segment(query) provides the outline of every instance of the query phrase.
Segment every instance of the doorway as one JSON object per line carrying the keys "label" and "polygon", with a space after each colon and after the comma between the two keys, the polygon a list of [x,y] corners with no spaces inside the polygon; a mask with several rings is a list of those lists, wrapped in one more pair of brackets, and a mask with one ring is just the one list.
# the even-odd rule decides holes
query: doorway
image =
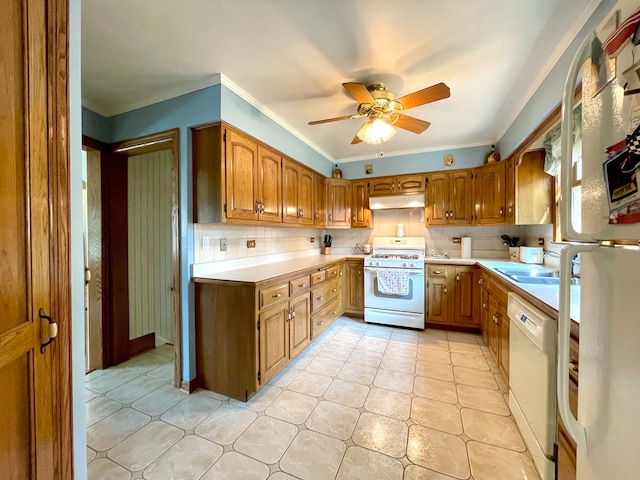
{"label": "doorway", "polygon": [[[180,258],[179,211],[179,138],[177,129],[102,147],[100,152],[86,148],[87,158],[85,242],[87,337],[87,371],[119,364],[142,352],[162,345],[171,346],[174,354],[174,386],[181,388]],[[96,259],[99,255],[102,260],[97,262],[103,269],[97,268]]]}

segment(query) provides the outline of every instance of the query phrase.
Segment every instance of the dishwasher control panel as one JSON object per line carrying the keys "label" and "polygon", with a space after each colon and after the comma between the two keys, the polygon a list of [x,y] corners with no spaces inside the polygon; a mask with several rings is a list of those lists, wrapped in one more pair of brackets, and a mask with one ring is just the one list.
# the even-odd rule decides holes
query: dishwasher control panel
{"label": "dishwasher control panel", "polygon": [[522,310],[518,309],[516,313],[516,317],[532,334],[537,336],[539,331],[540,327],[525,314]]}

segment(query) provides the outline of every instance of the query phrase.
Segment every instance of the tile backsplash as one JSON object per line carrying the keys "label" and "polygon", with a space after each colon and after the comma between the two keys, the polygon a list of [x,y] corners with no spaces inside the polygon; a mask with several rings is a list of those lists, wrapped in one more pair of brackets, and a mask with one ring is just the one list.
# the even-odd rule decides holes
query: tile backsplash
{"label": "tile backsplash", "polygon": [[[504,234],[524,238],[527,245],[538,246],[538,238],[545,238],[545,248],[551,247],[553,230],[552,225],[476,227],[472,226],[450,227],[424,227],[424,209],[380,210],[373,212],[374,229],[326,229],[235,225],[231,224],[194,224],[194,264],[255,257],[266,255],[313,250],[319,250],[323,234],[333,235],[333,253],[348,254],[358,244],[371,243],[375,236],[396,236],[397,224],[403,224],[404,236],[423,236],[426,240],[428,254],[432,253],[441,254],[446,250],[451,257],[460,257],[461,244],[453,242],[453,237],[471,236],[472,256],[478,258],[508,258],[508,250],[500,237]],[[220,238],[227,238],[227,251],[220,251]],[[209,237],[209,250],[202,249],[204,236]],[[247,240],[256,240],[255,248],[247,248]],[[312,236],[315,243],[309,242]]]}

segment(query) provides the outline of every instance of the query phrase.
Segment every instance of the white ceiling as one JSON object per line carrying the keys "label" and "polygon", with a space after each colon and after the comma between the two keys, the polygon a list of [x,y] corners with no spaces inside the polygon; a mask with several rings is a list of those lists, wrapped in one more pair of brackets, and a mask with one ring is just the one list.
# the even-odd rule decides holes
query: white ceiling
{"label": "white ceiling", "polygon": [[355,113],[356,103],[341,86],[342,82],[383,83],[399,97],[442,81],[451,88],[451,98],[409,110],[407,114],[433,123],[421,136],[398,129],[397,135],[383,146],[385,156],[495,143],[502,136],[551,67],[598,4],[599,0],[269,0],[82,0],[82,93],[85,106],[107,117],[218,83],[221,73],[233,89],[333,161],[343,162],[373,157],[378,149],[368,144],[349,145],[364,119],[356,119],[314,126],[306,125],[310,121]]}

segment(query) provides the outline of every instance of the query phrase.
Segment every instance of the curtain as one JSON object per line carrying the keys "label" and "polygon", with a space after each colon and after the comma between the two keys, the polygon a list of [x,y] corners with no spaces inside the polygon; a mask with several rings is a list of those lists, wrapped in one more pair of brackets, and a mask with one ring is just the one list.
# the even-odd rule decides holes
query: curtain
{"label": "curtain", "polygon": [[[548,132],[543,141],[543,144],[546,152],[544,170],[550,175],[555,176],[559,170],[561,155],[561,123],[559,123]],[[582,128],[581,105],[578,105],[574,110],[574,127],[573,132],[574,148],[574,158],[577,158],[581,151]]]}

